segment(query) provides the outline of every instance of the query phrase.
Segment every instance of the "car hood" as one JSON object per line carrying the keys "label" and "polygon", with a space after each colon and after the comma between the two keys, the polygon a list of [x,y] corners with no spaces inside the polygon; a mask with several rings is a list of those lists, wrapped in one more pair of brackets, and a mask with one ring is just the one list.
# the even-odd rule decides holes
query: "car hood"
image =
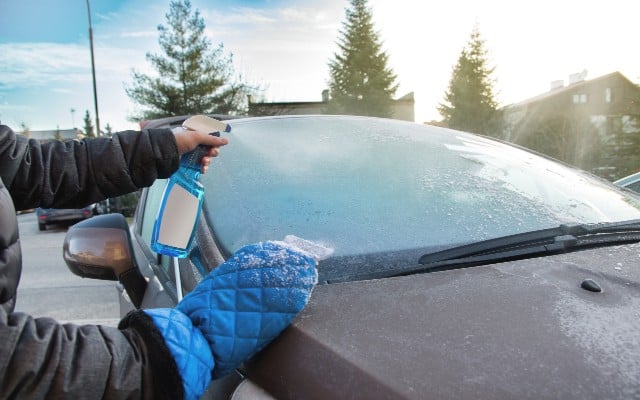
{"label": "car hood", "polygon": [[[408,399],[569,398],[637,398],[640,394],[640,245],[628,245],[456,270],[394,278],[316,286],[308,306],[282,335],[245,367],[248,377],[278,398],[332,399],[345,398]],[[580,287],[584,279],[591,279],[601,286],[602,292],[591,292]]]}

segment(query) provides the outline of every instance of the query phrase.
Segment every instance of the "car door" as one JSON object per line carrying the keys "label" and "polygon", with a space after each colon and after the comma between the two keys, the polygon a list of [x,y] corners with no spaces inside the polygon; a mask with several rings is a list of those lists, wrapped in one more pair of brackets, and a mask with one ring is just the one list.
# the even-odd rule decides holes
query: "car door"
{"label": "car door", "polygon": [[[150,247],[153,226],[167,180],[157,180],[153,185],[143,191],[131,227],[137,261],[143,274],[149,278],[150,284],[141,308],[173,307],[185,295],[194,288],[207,273],[225,260],[216,247],[214,238],[202,213],[197,228],[194,245],[187,258],[180,259],[156,253]],[[234,373],[222,379],[213,382],[202,398],[207,399],[228,399],[242,379],[240,375]],[[130,301],[126,304],[125,313],[134,308]],[[120,299],[127,300],[126,293]],[[154,287],[153,282],[157,283],[160,287]],[[120,291],[124,293],[124,287]]]}
{"label": "car door", "polygon": [[[135,256],[143,275],[160,285],[156,290],[165,292],[161,297],[154,291],[146,294],[143,304],[143,308],[153,308],[173,306],[179,302],[183,296],[195,287],[210,270],[225,260],[218,251],[202,212],[198,225],[194,245],[187,258],[181,259],[160,254],[151,249],[151,239],[156,216],[161,203],[163,193],[167,183],[167,179],[159,179],[150,187],[142,191],[139,204],[134,216],[131,226]],[[134,308],[126,295],[122,295],[121,312],[125,313]],[[122,294],[125,288],[119,287]]]}
{"label": "car door", "polygon": [[[130,225],[132,245],[135,260],[142,274],[147,280],[149,284],[145,293],[141,308],[174,307],[178,300],[175,283],[175,278],[171,279],[172,265],[171,258],[155,253],[150,246],[151,234],[159,202],[167,180],[158,180],[150,187],[141,191],[139,202]],[[121,283],[117,282],[116,286],[119,293],[120,312],[121,318],[135,308]]]}

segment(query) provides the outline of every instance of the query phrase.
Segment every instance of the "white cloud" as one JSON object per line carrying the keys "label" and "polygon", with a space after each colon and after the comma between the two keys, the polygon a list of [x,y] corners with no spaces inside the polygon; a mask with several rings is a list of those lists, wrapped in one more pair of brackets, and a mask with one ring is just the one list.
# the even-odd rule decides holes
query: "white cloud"
{"label": "white cloud", "polygon": [[321,91],[326,88],[326,82],[328,78],[328,62],[334,51],[336,37],[345,2],[334,0],[316,4],[309,2],[291,7],[268,9],[242,8],[234,8],[226,10],[212,9],[200,9],[207,26],[207,35],[214,44],[223,42],[226,50],[233,53],[235,67],[245,78],[266,88],[265,98],[269,101],[290,101],[319,100]]}
{"label": "white cloud", "polygon": [[61,94],[66,95],[73,93],[73,91],[68,88],[52,88],[51,90],[52,92]]}
{"label": "white cloud", "polygon": [[[90,47],[73,44],[39,43],[19,43],[17,44],[0,44],[0,54],[4,54],[0,59],[0,68],[3,84],[9,88],[39,86],[60,83],[77,83],[91,79]],[[130,74],[131,68],[146,68],[145,54],[136,49],[100,46],[94,48],[96,75],[100,81],[122,81]]]}
{"label": "white cloud", "polygon": [[4,85],[9,88],[24,86],[28,87],[49,84],[53,82],[71,82],[82,78],[82,71],[86,69],[86,63],[88,52],[86,48],[81,48],[76,45],[61,45],[45,43],[23,43],[21,44],[0,44],[0,54],[4,54],[0,59],[0,68]]}
{"label": "white cloud", "polygon": [[2,117],[5,113],[7,114],[17,112],[21,112],[30,111],[33,109],[29,106],[23,105],[15,105],[9,104],[5,102],[6,103],[0,104],[0,120],[1,118],[4,124],[4,119],[2,119]]}
{"label": "white cloud", "polygon": [[152,30],[147,30],[145,31],[129,31],[121,32],[119,35],[120,38],[157,38],[159,33],[155,30],[151,31]]}

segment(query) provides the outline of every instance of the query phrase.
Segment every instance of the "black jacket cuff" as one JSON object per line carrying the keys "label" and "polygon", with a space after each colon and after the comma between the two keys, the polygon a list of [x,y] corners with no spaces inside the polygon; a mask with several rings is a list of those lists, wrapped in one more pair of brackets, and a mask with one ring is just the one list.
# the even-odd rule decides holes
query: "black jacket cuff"
{"label": "black jacket cuff", "polygon": [[119,329],[131,329],[135,330],[147,346],[147,355],[153,378],[153,385],[155,388],[155,393],[164,396],[161,398],[172,399],[184,399],[184,394],[183,383],[174,359],[161,333],[154,323],[151,317],[141,310],[136,310],[128,313],[120,322],[118,326]]}

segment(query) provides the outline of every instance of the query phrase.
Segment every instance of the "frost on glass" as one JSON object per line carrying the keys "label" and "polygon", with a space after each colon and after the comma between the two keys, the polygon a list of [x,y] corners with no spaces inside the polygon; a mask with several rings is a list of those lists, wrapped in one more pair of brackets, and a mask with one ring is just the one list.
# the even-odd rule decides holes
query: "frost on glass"
{"label": "frost on glass", "polygon": [[278,118],[234,124],[235,132],[229,137],[232,144],[219,155],[214,173],[207,174],[203,182],[208,189],[206,200],[209,219],[219,243],[228,251],[234,251],[245,244],[263,240],[272,240],[291,234],[335,248],[334,257],[351,257],[348,262],[358,264],[358,258],[376,258],[380,264],[397,262],[398,254],[404,253],[414,264],[421,253],[481,240],[574,222],[592,222],[640,218],[640,209],[608,184],[572,169],[516,148],[484,138],[436,127],[383,119],[375,120],[352,117],[317,117],[313,118]]}

